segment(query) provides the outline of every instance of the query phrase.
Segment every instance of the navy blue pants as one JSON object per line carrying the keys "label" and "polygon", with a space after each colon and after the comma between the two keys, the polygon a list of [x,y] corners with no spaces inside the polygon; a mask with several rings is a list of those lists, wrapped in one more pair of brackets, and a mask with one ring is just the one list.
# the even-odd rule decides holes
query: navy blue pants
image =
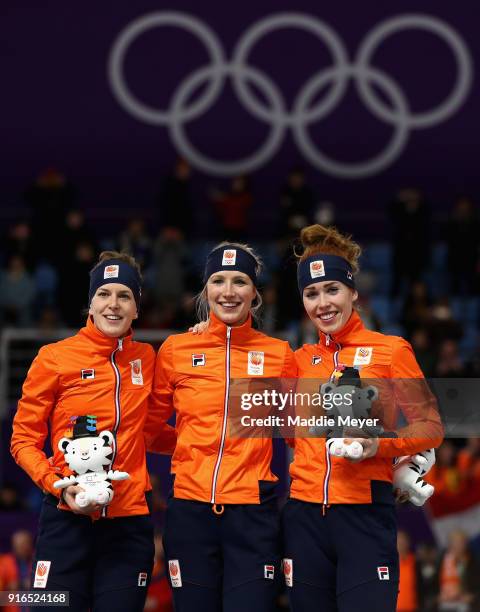
{"label": "navy blue pants", "polygon": [[[70,591],[70,612],[113,612],[142,612],[152,571],[154,554],[153,533],[153,524],[149,515],[103,519],[93,522],[89,517],[57,509],[57,500],[52,496],[46,496],[41,511],[34,563],[32,569],[32,589],[39,562],[50,562],[46,590]],[[58,610],[57,606],[43,610]]]}
{"label": "navy blue pants", "polygon": [[167,509],[164,539],[165,554],[168,566],[170,583],[172,587],[176,612],[257,612],[273,612],[280,581],[280,527],[276,498],[259,504],[225,505],[222,515],[215,514],[210,503],[170,498]]}
{"label": "navy blue pants", "polygon": [[284,539],[283,566],[292,612],[395,612],[398,592],[399,566],[396,539],[396,521],[395,506],[388,504],[334,504],[323,510],[322,505],[289,498],[282,514],[282,524]]}

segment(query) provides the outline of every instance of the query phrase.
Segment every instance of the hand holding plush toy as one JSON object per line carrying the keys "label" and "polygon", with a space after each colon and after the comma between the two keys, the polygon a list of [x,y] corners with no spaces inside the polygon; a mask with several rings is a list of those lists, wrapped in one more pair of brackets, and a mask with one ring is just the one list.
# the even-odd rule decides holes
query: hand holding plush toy
{"label": "hand holding plush toy", "polygon": [[112,447],[114,440],[113,434],[109,431],[103,431],[96,435],[95,417],[78,417],[74,429],[73,438],[64,437],[59,440],[57,448],[65,454],[65,460],[74,475],[62,479],[54,483],[54,488],[63,489],[71,485],[78,485],[85,490],[76,495],[75,500],[78,506],[83,508],[91,504],[107,505],[111,502],[114,493],[111,481],[129,479],[129,473],[109,470],[112,459]]}

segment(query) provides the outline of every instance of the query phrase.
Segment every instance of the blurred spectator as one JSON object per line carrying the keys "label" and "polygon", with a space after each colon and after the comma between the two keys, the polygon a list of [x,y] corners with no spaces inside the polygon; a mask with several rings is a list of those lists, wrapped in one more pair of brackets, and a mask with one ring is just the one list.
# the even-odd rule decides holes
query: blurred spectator
{"label": "blurred spectator", "polygon": [[447,244],[447,257],[450,280],[450,288],[452,293],[456,295],[472,295],[476,289],[476,276],[478,261],[480,238],[480,228],[476,210],[472,200],[466,197],[461,197],[455,202],[454,207],[445,229],[445,236]]}
{"label": "blurred spectator", "polygon": [[188,250],[180,231],[172,227],[165,227],[161,231],[155,242],[153,250],[153,270],[154,276],[152,289],[156,304],[162,308],[172,304],[176,310],[185,290]]}
{"label": "blurred spectator", "polygon": [[457,341],[461,339],[463,332],[461,324],[455,320],[453,314],[448,298],[444,297],[437,300],[431,308],[431,315],[428,324],[428,330],[434,346],[438,347],[446,340],[452,340]]}
{"label": "blurred spectator", "polygon": [[191,237],[193,225],[193,212],[191,200],[191,168],[188,162],[182,158],[178,158],[172,173],[165,179],[158,199],[160,212],[161,227],[171,227],[180,231],[186,239]]}
{"label": "blurred spectator", "polygon": [[367,295],[363,295],[359,297],[357,302],[358,306],[358,313],[362,321],[367,329],[374,331],[381,331],[381,323],[379,319],[376,315],[371,306],[369,299]]}
{"label": "blurred spectator", "polygon": [[441,562],[440,569],[440,582],[439,611],[462,612],[472,612],[480,610],[480,568],[476,563],[469,549],[466,535],[460,530],[455,530],[450,535],[448,548]]}
{"label": "blurred spectator", "polygon": [[407,338],[410,339],[414,329],[420,326],[426,326],[429,322],[431,315],[431,300],[429,296],[427,287],[425,283],[421,281],[414,281],[409,287],[403,306],[401,318],[401,322],[406,332]]}
{"label": "blurred spectator", "polygon": [[447,439],[442,444],[436,451],[436,462],[429,473],[427,480],[435,486],[435,495],[431,498],[431,502],[436,502],[442,494],[453,495],[460,494],[465,491],[466,485],[465,474],[462,474],[457,465],[457,451],[452,441]]}
{"label": "blurred spectator", "polygon": [[128,223],[126,230],[121,233],[118,239],[118,247],[121,252],[125,252],[133,256],[140,265],[143,271],[150,263],[151,259],[152,241],[145,229],[145,222],[139,218],[133,218]]}
{"label": "blurred spectator", "polygon": [[67,211],[64,227],[61,236],[59,236],[59,241],[61,246],[59,264],[64,265],[65,261],[70,262],[74,260],[77,249],[80,244],[90,244],[95,252],[97,248],[96,240],[92,231],[87,225],[84,212],[77,208]]}
{"label": "blurred spectator", "polygon": [[162,534],[156,533],[154,538],[155,550],[154,564],[151,581],[148,591],[147,597],[144,609],[145,612],[173,612],[172,593],[167,579]]}
{"label": "blurred spectator", "polygon": [[31,227],[29,223],[25,221],[20,221],[9,227],[5,242],[4,251],[7,260],[13,255],[18,255],[23,259],[28,270],[31,272],[35,266],[36,260],[32,236]]}
{"label": "blurred spectator", "polygon": [[49,306],[46,306],[40,311],[36,325],[45,335],[56,330],[61,327],[57,311],[53,308]]}
{"label": "blurred spectator", "polygon": [[438,358],[434,374],[436,377],[449,378],[460,378],[465,377],[465,369],[460,354],[458,343],[454,340],[444,340],[439,349]]}
{"label": "blurred spectator", "polygon": [[434,375],[436,362],[436,356],[434,351],[431,346],[431,342],[427,331],[424,327],[419,327],[414,329],[411,335],[410,340],[418,363],[425,377],[430,377]]}
{"label": "blurred spectator", "polygon": [[269,335],[274,334],[277,328],[277,319],[278,301],[276,289],[274,284],[271,283],[262,289],[262,307],[260,311],[261,323],[261,331]]}
{"label": "blurred spectator", "polygon": [[30,583],[30,577],[33,558],[34,553],[33,538],[32,534],[28,531],[23,529],[14,532],[11,538],[11,552],[3,558],[3,562],[8,563],[10,567],[10,573],[12,581],[14,580],[17,585],[17,590],[28,590]]}
{"label": "blurred spectator", "polygon": [[289,244],[282,255],[278,271],[274,276],[274,280],[277,296],[277,327],[281,332],[293,327],[298,328],[299,322],[304,315],[303,306],[298,294],[297,273],[297,268],[296,259]]}
{"label": "blurred spectator", "polygon": [[[467,474],[473,478],[475,483],[474,487],[480,489],[480,438],[467,438],[466,445],[458,452],[458,464],[459,468],[463,473]],[[480,532],[480,524],[479,526],[479,534]]]}
{"label": "blurred spectator", "polygon": [[25,507],[19,495],[19,493],[15,485],[11,483],[5,483],[0,489],[0,511],[9,511],[11,512],[21,510]]}
{"label": "blurred spectator", "polygon": [[415,188],[404,188],[399,191],[389,208],[389,215],[393,230],[393,239],[392,276],[391,295],[396,297],[403,289],[406,281],[407,285],[422,278],[423,274],[429,263],[430,251],[430,210],[421,192]]}
{"label": "blurred spectator", "polygon": [[410,539],[407,533],[400,529],[397,534],[397,547],[399,555],[399,567],[400,571],[399,588],[399,593],[397,603],[397,612],[414,612],[418,610],[417,591],[416,560],[411,548]]}
{"label": "blurred spectator", "polygon": [[420,543],[416,550],[417,566],[417,592],[420,612],[436,612],[439,589],[439,562],[437,550],[435,546],[427,543]]}
{"label": "blurred spectator", "polygon": [[331,226],[335,224],[336,215],[335,206],[332,202],[326,201],[320,201],[315,207],[313,217],[313,222],[325,226]]}
{"label": "blurred spectator", "polygon": [[32,318],[32,309],[35,297],[36,289],[33,278],[27,270],[23,258],[18,255],[12,255],[7,263],[7,268],[0,273],[0,319],[3,324],[24,327],[30,325]]}
{"label": "blurred spectator", "polygon": [[253,199],[248,179],[246,176],[240,175],[233,178],[231,182],[230,190],[225,192],[214,190],[211,195],[212,200],[215,206],[216,217],[218,221],[218,236],[220,240],[237,241],[244,242],[247,238],[249,226],[248,221],[249,212],[253,203]]}
{"label": "blurred spectator", "polygon": [[73,204],[74,196],[73,186],[61,172],[52,167],[40,173],[33,185],[28,188],[26,194],[26,199],[32,210],[32,230],[35,252],[38,257],[44,257],[52,262],[58,262],[60,257],[58,246],[58,240],[64,228],[66,214]]}
{"label": "blurred spectator", "polygon": [[95,264],[96,258],[94,248],[91,243],[84,243],[82,242],[77,245],[73,260],[61,267],[58,291],[58,304],[63,322],[67,327],[78,328],[84,325],[86,317],[80,305],[86,308],[89,289],[89,273]]}
{"label": "blurred spectator", "polygon": [[[288,175],[286,183],[282,189],[280,201],[280,217],[279,230],[281,238],[289,238],[298,236],[299,230],[313,222],[314,207],[315,201],[313,190],[307,185],[305,172],[302,167],[293,167]],[[331,214],[332,212],[331,206],[328,210],[324,207],[323,216],[329,221],[333,221]],[[322,215],[318,209],[315,213]]]}
{"label": "blurred spectator", "polygon": [[[451,440],[445,440],[436,452],[436,463],[425,479],[435,487],[435,493],[428,501],[435,518],[450,516],[452,520],[451,525],[459,525],[466,517],[457,515],[464,510],[473,510],[480,502],[480,484],[474,462],[470,453],[459,454]],[[477,534],[479,529],[477,524]]]}

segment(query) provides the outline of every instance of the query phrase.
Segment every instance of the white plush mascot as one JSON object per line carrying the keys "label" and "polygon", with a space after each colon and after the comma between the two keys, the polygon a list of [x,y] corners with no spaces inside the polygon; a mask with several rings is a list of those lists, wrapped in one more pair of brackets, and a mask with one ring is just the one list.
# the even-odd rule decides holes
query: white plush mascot
{"label": "white plush mascot", "polygon": [[433,448],[411,456],[400,457],[394,468],[393,486],[403,493],[408,493],[410,502],[417,506],[421,506],[434,494],[434,487],[423,480],[423,476],[430,470],[435,463],[435,452]]}
{"label": "white plush mascot", "polygon": [[103,506],[110,503],[114,494],[111,482],[129,478],[129,473],[109,470],[112,459],[112,447],[114,440],[113,434],[109,431],[103,431],[96,435],[96,421],[95,417],[86,416],[77,418],[72,438],[62,437],[58,443],[59,450],[64,453],[66,462],[74,474],[54,483],[54,488],[62,489],[72,485],[78,485],[85,490],[77,494],[75,500],[78,506],[85,507],[92,503],[99,504]]}

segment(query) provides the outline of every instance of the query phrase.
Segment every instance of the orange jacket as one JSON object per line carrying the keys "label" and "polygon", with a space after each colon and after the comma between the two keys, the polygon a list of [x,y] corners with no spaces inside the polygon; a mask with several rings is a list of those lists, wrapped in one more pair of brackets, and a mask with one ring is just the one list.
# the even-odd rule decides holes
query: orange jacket
{"label": "orange jacket", "polygon": [[[403,404],[401,409],[409,425],[397,432],[398,438],[380,438],[378,451],[375,457],[354,464],[347,459],[329,456],[324,438],[295,438],[294,460],[290,467],[291,482],[291,496],[305,501],[327,504],[334,503],[371,503],[375,501],[392,501],[392,491],[388,484],[392,482],[392,457],[414,454],[427,448],[439,446],[442,440],[443,430],[434,401],[427,401],[425,406]],[[299,371],[299,378],[328,380],[337,366],[343,365],[351,367],[360,365],[360,377],[377,386],[380,378],[416,379],[424,378],[409,343],[400,337],[383,335],[366,329],[355,310],[346,325],[335,337],[321,335],[318,345],[305,345],[295,353]],[[396,418],[391,418],[392,430],[396,425]],[[416,396],[419,389],[414,389]]]}
{"label": "orange jacket", "polygon": [[[58,446],[59,438],[71,436],[71,417],[94,414],[97,418],[97,433],[107,429],[116,435],[112,469],[129,472],[129,480],[113,482],[114,497],[106,512],[107,517],[148,514],[144,492],[151,489],[146,464],[143,430],[153,378],[155,353],[149,344],[133,342],[131,334],[122,339],[111,338],[102,334],[89,318],[86,326],[74,336],[41,348],[27,375],[13,425],[11,451],[15,460],[41,489],[59,497],[61,490],[53,488],[54,482],[71,473]],[[172,452],[175,444],[175,432],[167,425],[159,434],[165,452]],[[49,428],[53,458],[48,460],[43,450]],[[61,509],[69,509],[67,505],[61,504]]]}
{"label": "orange jacket", "polygon": [[296,376],[296,366],[293,353],[287,342],[269,337],[251,327],[251,319],[239,327],[228,327],[211,314],[209,329],[199,336],[187,333],[170,336],[162,345],[157,357],[153,396],[156,404],[162,406],[165,420],[176,410],[177,445],[172,460],[172,471],[175,475],[174,492],[175,497],[219,504],[260,503],[259,481],[276,481],[277,477],[271,472],[272,442],[269,438],[234,438],[229,435],[229,397],[231,378],[249,378],[249,363],[258,362],[255,378]]}

